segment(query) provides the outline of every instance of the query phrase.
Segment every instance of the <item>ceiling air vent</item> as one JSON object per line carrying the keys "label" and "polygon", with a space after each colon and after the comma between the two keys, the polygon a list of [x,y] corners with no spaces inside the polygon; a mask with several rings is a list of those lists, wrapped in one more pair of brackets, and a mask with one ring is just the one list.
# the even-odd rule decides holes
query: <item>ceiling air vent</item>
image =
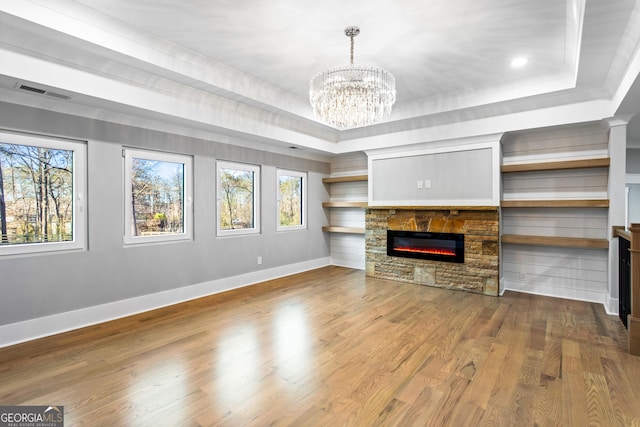
{"label": "ceiling air vent", "polygon": [[45,94],[45,95],[56,98],[64,100],[68,100],[72,98],[71,97],[66,95],[60,94],[53,92],[47,91]]}
{"label": "ceiling air vent", "polygon": [[41,94],[45,94],[46,92],[46,90],[40,89],[25,85],[21,85],[20,84],[19,89],[27,91],[29,91]]}
{"label": "ceiling air vent", "polygon": [[44,95],[63,100],[68,100],[72,98],[70,96],[53,92],[40,88],[28,85],[18,83],[16,86],[18,89]]}

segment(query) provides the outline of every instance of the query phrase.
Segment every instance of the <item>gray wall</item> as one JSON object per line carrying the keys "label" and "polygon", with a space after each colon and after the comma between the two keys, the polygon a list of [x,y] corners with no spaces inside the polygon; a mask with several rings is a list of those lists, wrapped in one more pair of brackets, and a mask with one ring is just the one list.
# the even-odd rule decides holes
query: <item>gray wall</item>
{"label": "gray wall", "polygon": [[[441,153],[373,160],[370,174],[374,183],[372,200],[377,201],[441,200],[470,199],[488,199],[492,198],[493,181],[492,176],[492,148],[487,148],[445,153]],[[431,181],[431,188],[417,189],[417,183],[420,179],[424,183],[426,179]]]}
{"label": "gray wall", "polygon": [[[88,250],[13,257],[0,257],[0,326],[26,320],[173,289],[265,269],[283,266],[330,256],[328,241],[320,228],[328,221],[320,203],[329,198],[321,177],[329,175],[329,163],[304,159],[148,130],[87,119],[0,102],[0,128],[88,140]],[[122,146],[156,149],[194,155],[194,241],[124,247],[122,241],[124,224]],[[215,193],[216,159],[246,162],[262,166],[262,230],[260,235],[216,238]],[[276,167],[308,171],[308,230],[276,232]],[[257,256],[263,256],[263,265],[257,265]]]}
{"label": "gray wall", "polygon": [[627,148],[626,153],[626,173],[639,174],[640,172],[640,149],[634,148]]}
{"label": "gray wall", "polygon": [[[640,184],[626,184],[629,188],[628,203],[628,223],[640,223]],[[640,174],[640,149],[636,148],[627,148],[626,153],[626,173],[631,174]]]}
{"label": "gray wall", "polygon": [[640,223],[640,184],[629,184],[628,213],[628,223]]}

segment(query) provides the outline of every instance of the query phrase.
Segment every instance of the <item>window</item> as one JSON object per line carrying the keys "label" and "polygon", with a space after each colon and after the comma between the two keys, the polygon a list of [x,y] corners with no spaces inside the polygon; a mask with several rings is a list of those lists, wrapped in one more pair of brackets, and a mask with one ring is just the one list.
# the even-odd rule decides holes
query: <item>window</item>
{"label": "window", "polygon": [[305,206],[306,200],[306,174],[301,172],[281,170],[277,170],[278,190],[278,222],[277,227],[278,231],[306,228],[306,210]]}
{"label": "window", "polygon": [[192,240],[192,158],[188,156],[140,150],[124,149],[125,169],[125,227],[124,242],[128,244],[183,240]]}
{"label": "window", "polygon": [[21,134],[7,133],[0,133],[0,255],[8,255],[43,252],[70,249],[83,249],[86,245],[86,211],[84,203],[86,196],[86,145],[79,142]]}
{"label": "window", "polygon": [[217,170],[218,174],[218,223],[217,227],[219,235],[251,234],[260,232],[259,211],[259,196],[260,168],[257,166],[226,162],[218,162]]}

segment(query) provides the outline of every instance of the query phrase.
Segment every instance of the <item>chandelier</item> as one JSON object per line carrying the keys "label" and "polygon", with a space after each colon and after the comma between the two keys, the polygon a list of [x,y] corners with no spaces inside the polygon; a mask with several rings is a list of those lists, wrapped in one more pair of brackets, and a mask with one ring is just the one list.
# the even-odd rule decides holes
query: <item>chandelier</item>
{"label": "chandelier", "polygon": [[354,37],[360,33],[360,29],[355,26],[345,28],[345,35],[351,38],[350,65],[325,71],[315,76],[310,82],[310,101],[315,115],[323,121],[340,129],[346,129],[366,126],[379,122],[384,118],[389,116],[396,97],[395,80],[392,74],[380,68],[354,65]]}

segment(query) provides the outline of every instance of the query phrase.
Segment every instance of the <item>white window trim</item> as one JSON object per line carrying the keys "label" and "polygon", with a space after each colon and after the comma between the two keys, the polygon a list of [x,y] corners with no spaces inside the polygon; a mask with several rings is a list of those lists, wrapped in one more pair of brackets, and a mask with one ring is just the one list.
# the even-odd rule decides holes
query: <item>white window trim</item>
{"label": "white window trim", "polygon": [[[216,175],[217,179],[216,188],[216,211],[217,235],[221,237],[224,236],[250,235],[259,234],[261,230],[260,206],[260,187],[261,183],[260,174],[261,168],[257,165],[225,161],[218,161],[216,167]],[[220,219],[221,197],[222,192],[220,188],[221,182],[221,169],[234,169],[246,171],[250,171],[254,173],[254,202],[253,206],[254,224],[254,228],[225,230],[221,229]]]}
{"label": "white window trim", "polygon": [[[307,229],[307,178],[308,174],[304,172],[280,169],[277,169],[276,184],[277,197],[276,212],[276,231],[287,231]],[[279,180],[280,176],[290,176],[302,178],[301,193],[301,224],[293,226],[282,226],[280,223],[280,207]]]}
{"label": "white window trim", "polygon": [[16,244],[0,246],[0,256],[11,255],[47,253],[45,252],[72,250],[86,250],[87,234],[87,211],[86,207],[87,177],[87,147],[85,142],[67,140],[41,136],[0,132],[0,142],[19,145],[25,145],[62,150],[73,151],[73,193],[74,198],[72,220],[73,240],[64,242],[49,242]]}
{"label": "white window trim", "polygon": [[[124,166],[124,227],[123,244],[128,245],[181,241],[193,240],[193,160],[192,156],[147,150],[131,149],[123,148]],[[162,161],[176,163],[180,163],[184,165],[184,194],[183,201],[184,229],[183,233],[179,233],[166,235],[136,236],[131,235],[133,213],[131,187],[132,185],[131,178],[132,158]]]}

